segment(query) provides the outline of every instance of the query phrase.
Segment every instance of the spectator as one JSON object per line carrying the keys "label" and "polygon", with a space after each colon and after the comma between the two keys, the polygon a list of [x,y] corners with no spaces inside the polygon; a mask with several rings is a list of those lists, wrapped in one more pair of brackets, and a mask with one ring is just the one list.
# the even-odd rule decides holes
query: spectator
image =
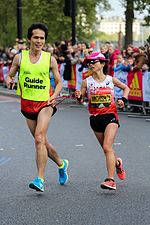
{"label": "spectator", "polygon": [[148,60],[147,56],[145,52],[140,52],[139,48],[135,48],[132,50],[134,50],[133,54],[132,54],[134,58],[134,64],[132,68],[132,70],[138,70],[142,69],[143,65],[146,64],[147,64]]}
{"label": "spectator", "polygon": [[0,83],[3,83],[4,82],[3,69],[3,60],[4,59],[0,58]]}
{"label": "spectator", "polygon": [[101,54],[102,53],[105,57],[107,59],[109,59],[109,44],[106,44],[106,43],[100,47]]}
{"label": "spectator", "polygon": [[7,86],[6,83],[6,79],[8,75],[9,69],[8,62],[5,60],[3,63],[2,72],[3,70],[3,79],[4,77],[3,81],[3,85],[6,89]]}
{"label": "spectator", "polygon": [[109,57],[108,70],[108,74],[112,76],[114,75],[113,66],[114,68],[114,63],[117,58],[117,57],[120,53],[121,52],[117,49],[115,49],[115,48],[111,43],[109,46],[109,51],[108,49],[109,53]]}
{"label": "spectator", "polygon": [[131,44],[130,43],[127,47],[126,52],[126,56],[127,58],[130,54],[131,56],[134,51],[133,48],[134,50],[134,46]]}
{"label": "spectator", "polygon": [[114,66],[113,68],[114,72],[121,71],[125,72],[129,72],[131,68],[132,63],[133,65],[133,60],[132,56],[128,56],[128,59],[126,60],[125,61],[123,57],[120,53],[117,57],[117,60],[114,61]]}

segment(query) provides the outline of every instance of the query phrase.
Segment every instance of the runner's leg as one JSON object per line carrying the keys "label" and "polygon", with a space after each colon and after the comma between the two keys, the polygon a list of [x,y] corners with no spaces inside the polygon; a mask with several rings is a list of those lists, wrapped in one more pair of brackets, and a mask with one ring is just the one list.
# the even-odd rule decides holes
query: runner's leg
{"label": "runner's leg", "polygon": [[46,146],[48,154],[48,157],[54,161],[58,166],[61,166],[63,163],[63,161],[59,156],[55,149],[52,145],[52,143],[51,145],[48,141],[48,139],[46,136]]}
{"label": "runner's leg", "polygon": [[104,137],[103,148],[106,159],[106,164],[108,173],[108,177],[114,179],[115,167],[116,163],[116,159],[114,153],[113,146],[114,140],[116,136],[118,128],[118,125],[114,123],[109,123],[111,124],[108,124],[106,128],[104,133]]}
{"label": "runner's leg", "polygon": [[[55,149],[52,145],[52,144],[48,142],[48,138],[46,136],[46,145],[48,156],[51,160],[52,160],[59,166],[61,166],[63,162],[63,161],[59,156]],[[34,120],[26,119],[26,121],[31,133],[33,136],[34,137],[35,130],[37,122]]]}
{"label": "runner's leg", "polygon": [[110,178],[114,179],[115,165],[116,161],[113,148],[112,147],[118,129],[118,125],[114,123],[109,123],[106,128],[104,133],[94,132],[97,138],[103,149],[106,159],[106,165],[108,174],[108,178]]}

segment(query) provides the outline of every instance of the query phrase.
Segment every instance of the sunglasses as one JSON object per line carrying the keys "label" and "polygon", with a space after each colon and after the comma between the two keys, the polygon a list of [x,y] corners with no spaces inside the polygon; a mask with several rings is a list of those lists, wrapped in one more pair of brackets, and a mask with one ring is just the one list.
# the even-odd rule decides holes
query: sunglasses
{"label": "sunglasses", "polygon": [[88,65],[98,63],[96,62],[100,62],[98,59],[96,60],[92,60],[88,61],[87,65],[88,63]]}

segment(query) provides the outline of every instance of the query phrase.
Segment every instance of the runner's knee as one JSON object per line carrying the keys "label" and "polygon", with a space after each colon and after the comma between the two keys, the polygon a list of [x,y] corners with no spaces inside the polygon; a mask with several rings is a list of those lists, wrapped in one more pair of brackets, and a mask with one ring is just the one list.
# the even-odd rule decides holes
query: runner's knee
{"label": "runner's knee", "polygon": [[111,152],[112,152],[112,147],[108,144],[103,144],[103,150],[105,154],[107,154]]}
{"label": "runner's knee", "polygon": [[35,137],[35,144],[41,144],[41,143],[45,144],[45,134],[44,136],[43,132],[39,131],[41,132],[37,131],[39,132],[35,132],[34,139]]}

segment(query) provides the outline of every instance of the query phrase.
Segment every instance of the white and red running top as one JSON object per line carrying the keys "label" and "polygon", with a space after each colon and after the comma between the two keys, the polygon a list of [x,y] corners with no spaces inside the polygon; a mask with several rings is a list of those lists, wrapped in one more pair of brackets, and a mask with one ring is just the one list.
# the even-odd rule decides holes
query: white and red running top
{"label": "white and red running top", "polygon": [[89,102],[88,106],[90,115],[95,115],[108,114],[112,113],[116,115],[116,120],[118,117],[117,110],[114,98],[114,85],[112,80],[112,76],[108,75],[106,75],[106,77],[104,81],[100,82],[98,82],[94,80],[93,76],[88,76],[90,77],[86,78],[87,84],[87,93]]}

